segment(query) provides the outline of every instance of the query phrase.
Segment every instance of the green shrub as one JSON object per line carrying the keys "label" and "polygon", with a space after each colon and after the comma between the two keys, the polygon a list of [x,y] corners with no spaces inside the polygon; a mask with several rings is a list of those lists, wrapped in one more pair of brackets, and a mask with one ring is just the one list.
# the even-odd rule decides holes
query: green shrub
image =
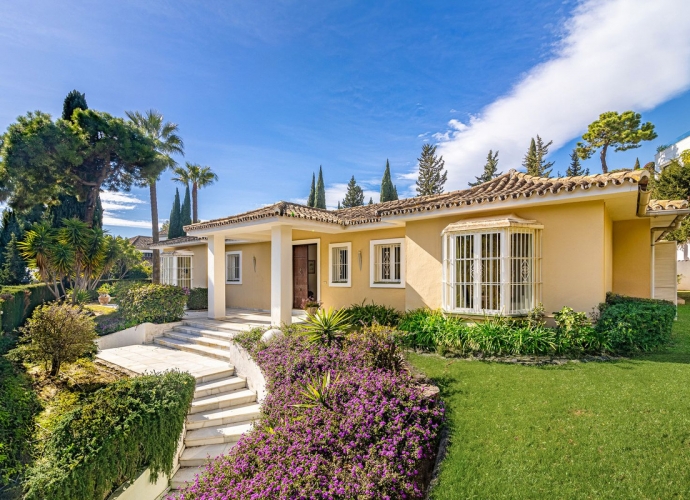
{"label": "green shrub", "polygon": [[138,324],[146,322],[157,323],[167,323],[181,320],[184,315],[184,307],[188,297],[182,288],[170,285],[150,284],[131,288],[119,299],[119,309],[127,322]]}
{"label": "green shrub", "polygon": [[397,326],[401,318],[401,313],[394,308],[383,305],[375,304],[373,301],[366,305],[364,301],[360,304],[352,304],[346,311],[351,319],[352,324],[358,327],[363,326],[371,326],[375,323],[386,326]]}
{"label": "green shrub", "polygon": [[0,288],[0,304],[2,327],[2,331],[7,332],[11,332],[22,325],[37,306],[43,303],[54,300],[54,298],[48,286],[44,284],[38,284],[36,285],[8,286]]}
{"label": "green shrub", "polygon": [[68,300],[74,304],[84,305],[97,298],[98,296],[97,292],[92,290],[76,289],[71,289],[67,291],[67,296]]}
{"label": "green shrub", "polygon": [[20,369],[4,357],[5,352],[11,345],[11,337],[0,338],[0,497],[3,497],[3,490],[21,474],[29,461],[30,457],[30,448],[35,425],[35,417],[40,410],[40,404],[36,395],[32,389],[30,380]]}
{"label": "green shrub", "polygon": [[396,373],[402,370],[404,365],[404,358],[398,346],[401,342],[401,332],[388,326],[378,325],[375,324],[350,334],[347,339],[348,344],[354,344],[363,353],[368,365],[376,369],[388,370]]}
{"label": "green shrub", "polygon": [[112,294],[114,286],[111,283],[105,282],[98,287],[97,292],[100,294],[108,294],[108,295]]}
{"label": "green shrub", "polygon": [[132,280],[120,280],[115,282],[112,286],[112,290],[110,295],[118,300],[118,301],[125,296],[125,295],[130,289],[139,287],[147,285],[148,283],[144,281]]}
{"label": "green shrub", "polygon": [[188,309],[193,310],[203,310],[208,309],[208,288],[192,288],[190,292],[187,304]]}
{"label": "green shrub", "polygon": [[161,474],[171,474],[180,434],[194,393],[195,379],[187,373],[168,372],[162,375],[147,375],[118,381],[90,395],[82,405],[63,416],[46,442],[44,454],[27,473],[25,499],[78,500],[101,499],[122,483],[133,478],[144,468],[150,468],[152,482]]}
{"label": "green shrub", "polygon": [[59,303],[55,302],[37,307],[32,316],[20,330],[22,334],[19,346],[14,350],[15,354],[34,362],[44,363],[51,377],[57,376],[62,363],[75,361],[81,357],[94,353],[96,349],[94,342],[96,338],[95,327],[93,320],[88,314],[79,307],[66,303]]}
{"label": "green shrub", "polygon": [[233,336],[232,340],[246,350],[252,353],[260,346],[262,337],[266,330],[266,329],[260,327],[256,327],[246,331],[241,332]]}
{"label": "green shrub", "polygon": [[607,302],[599,306],[600,316],[596,326],[598,333],[608,339],[608,343],[611,350],[624,352],[641,351],[649,351],[664,345],[670,340],[673,323],[676,313],[676,308],[671,302],[653,299],[642,299],[610,294],[607,297]]}
{"label": "green shrub", "polygon": [[461,320],[454,317],[446,316],[439,310],[423,309],[409,311],[403,315],[397,328],[408,333],[403,339],[403,343],[409,347],[428,350],[452,351],[463,352],[468,326]]}
{"label": "green shrub", "polygon": [[606,335],[603,334],[592,325],[585,312],[577,312],[568,307],[564,307],[553,315],[557,326],[559,351],[565,353],[601,352],[610,350],[610,343]]}

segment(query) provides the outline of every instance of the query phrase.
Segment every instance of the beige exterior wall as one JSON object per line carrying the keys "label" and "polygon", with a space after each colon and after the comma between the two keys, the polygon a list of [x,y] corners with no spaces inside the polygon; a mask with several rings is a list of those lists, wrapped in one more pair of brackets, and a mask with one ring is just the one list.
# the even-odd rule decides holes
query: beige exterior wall
{"label": "beige exterior wall", "polygon": [[618,221],[613,222],[613,229],[612,264],[613,268],[612,279],[612,292],[637,297],[649,298],[651,294],[651,267],[650,219],[636,219],[632,220]]}
{"label": "beige exterior wall", "polygon": [[[271,292],[271,261],[270,242],[258,243],[231,245],[226,245],[226,251],[242,251],[242,257],[242,284],[226,284],[226,307],[270,310]],[[254,258],[256,262],[256,268],[254,264]]]}
{"label": "beige exterior wall", "polygon": [[605,291],[608,292],[612,291],[613,281],[613,223],[608,210],[604,210],[604,254],[605,262],[604,285]]}
{"label": "beige exterior wall", "polygon": [[207,245],[198,245],[185,249],[193,253],[192,264],[193,267],[192,272],[192,288],[206,288],[208,282],[207,249]]}

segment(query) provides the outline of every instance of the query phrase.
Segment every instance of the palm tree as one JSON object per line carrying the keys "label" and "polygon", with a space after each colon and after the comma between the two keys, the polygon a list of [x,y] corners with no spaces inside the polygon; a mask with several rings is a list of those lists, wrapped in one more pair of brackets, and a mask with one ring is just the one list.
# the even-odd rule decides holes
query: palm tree
{"label": "palm tree", "polygon": [[[171,122],[165,122],[162,113],[152,109],[143,113],[137,112],[125,112],[131,122],[153,140],[160,159],[160,167],[156,175],[146,180],[144,185],[148,185],[150,193],[151,214],[152,222],[152,235],[153,243],[159,243],[159,231],[156,182],[160,178],[160,174],[166,169],[178,165],[170,155],[175,154],[184,155],[184,143],[178,134],[178,125]],[[160,263],[159,250],[153,249],[153,271],[152,280],[155,284],[160,282]]]}
{"label": "palm tree", "polygon": [[218,176],[207,166],[203,166],[186,162],[185,167],[173,167],[173,170],[176,175],[173,180],[186,185],[192,184],[193,221],[193,223],[199,222],[198,215],[198,202],[197,191],[202,188],[211,185],[218,180]]}

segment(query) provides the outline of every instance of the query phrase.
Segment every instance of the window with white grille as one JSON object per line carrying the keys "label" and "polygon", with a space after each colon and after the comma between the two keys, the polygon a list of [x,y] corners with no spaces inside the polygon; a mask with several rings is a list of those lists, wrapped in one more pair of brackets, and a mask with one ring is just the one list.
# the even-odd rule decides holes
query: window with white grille
{"label": "window with white grille", "polygon": [[242,284],[242,253],[243,252],[239,251],[226,252],[226,282],[230,284]]}
{"label": "window with white grille", "polygon": [[536,306],[541,298],[541,227],[532,221],[521,223],[500,220],[502,226],[495,229],[488,227],[477,230],[461,230],[465,226],[471,226],[471,223],[451,225],[444,233],[444,282],[443,297],[444,309],[449,312],[472,314],[503,314],[511,316],[524,315]]}
{"label": "window with white grille", "polygon": [[351,284],[351,243],[339,243],[329,245],[329,285],[337,287],[349,287]]}
{"label": "window with white grille", "polygon": [[161,283],[171,285],[192,289],[192,254],[164,254],[161,255]]}
{"label": "window with white grille", "polygon": [[393,288],[404,287],[404,272],[405,268],[404,251],[404,238],[395,238],[397,239],[377,240],[372,240],[370,244],[370,287],[382,287]]}

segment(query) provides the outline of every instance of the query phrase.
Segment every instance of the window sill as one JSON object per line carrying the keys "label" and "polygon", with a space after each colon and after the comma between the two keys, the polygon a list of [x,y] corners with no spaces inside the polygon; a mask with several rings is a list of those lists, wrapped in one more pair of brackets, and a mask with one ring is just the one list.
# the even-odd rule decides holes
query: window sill
{"label": "window sill", "polygon": [[405,288],[405,284],[402,282],[370,282],[370,287],[373,288]]}
{"label": "window sill", "polygon": [[226,285],[241,285],[242,283],[242,281],[226,281]]}
{"label": "window sill", "polygon": [[331,287],[351,287],[351,283],[349,282],[339,283],[341,282],[330,282],[329,285]]}

